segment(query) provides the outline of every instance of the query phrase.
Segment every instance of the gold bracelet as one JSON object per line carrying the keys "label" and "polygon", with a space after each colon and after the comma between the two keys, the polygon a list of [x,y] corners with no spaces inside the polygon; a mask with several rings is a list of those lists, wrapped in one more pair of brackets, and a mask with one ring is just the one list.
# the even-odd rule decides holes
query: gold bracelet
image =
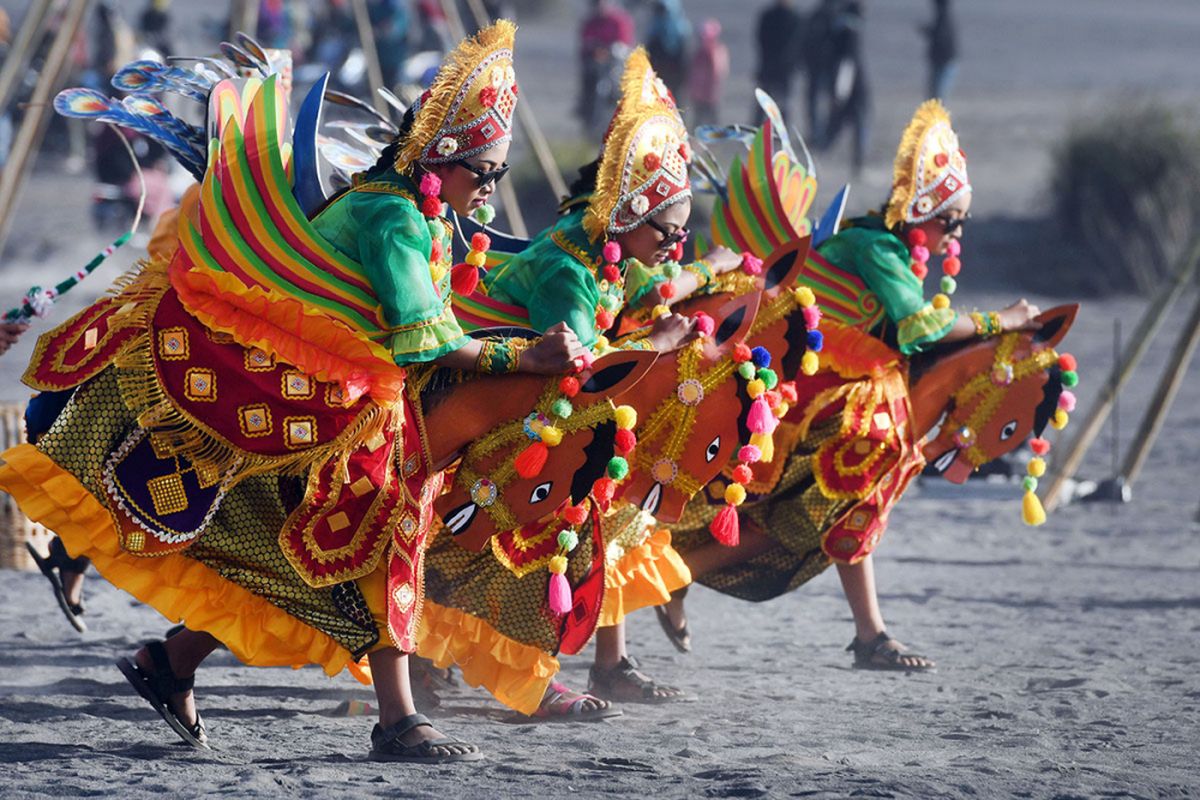
{"label": "gold bracelet", "polygon": [[1004,331],[999,313],[995,311],[988,312],[988,314],[991,330],[991,335],[1000,335]]}
{"label": "gold bracelet", "polygon": [[974,325],[976,335],[982,338],[987,335],[988,322],[985,318],[984,315],[977,311],[975,312],[970,312],[969,316]]}

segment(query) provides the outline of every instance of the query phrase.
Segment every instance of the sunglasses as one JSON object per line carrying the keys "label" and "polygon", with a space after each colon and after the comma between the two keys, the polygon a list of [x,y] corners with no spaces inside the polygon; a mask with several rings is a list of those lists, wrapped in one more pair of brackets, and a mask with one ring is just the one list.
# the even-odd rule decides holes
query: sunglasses
{"label": "sunglasses", "polygon": [[948,235],[964,228],[966,223],[971,219],[971,215],[968,213],[963,216],[955,219],[945,215],[939,215],[935,218],[942,222],[944,233]]}
{"label": "sunglasses", "polygon": [[466,161],[459,161],[455,164],[461,167],[472,173],[476,176],[476,184],[477,188],[483,188],[489,184],[498,184],[501,179],[508,173],[510,167],[507,163],[493,170],[484,170]]}
{"label": "sunglasses", "polygon": [[660,224],[651,219],[647,219],[645,223],[664,236],[659,243],[659,249],[669,248],[678,242],[685,242],[689,236],[690,232],[688,228],[684,227],[677,228],[674,232],[670,232]]}

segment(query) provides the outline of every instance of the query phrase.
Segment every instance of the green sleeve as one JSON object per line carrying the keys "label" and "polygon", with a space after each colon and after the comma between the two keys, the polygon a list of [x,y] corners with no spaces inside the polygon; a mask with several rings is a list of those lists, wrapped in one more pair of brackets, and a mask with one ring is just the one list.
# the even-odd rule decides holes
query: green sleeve
{"label": "green sleeve", "polygon": [[532,327],[541,333],[559,322],[566,322],[575,333],[582,345],[588,348],[593,347],[597,340],[596,323],[596,308],[599,298],[599,292],[591,275],[584,267],[573,260],[565,260],[539,272],[537,281],[533,285],[526,305]]}
{"label": "green sleeve", "polygon": [[[925,350],[948,334],[958,315],[952,308],[936,309],[924,298],[923,282],[912,273],[908,249],[898,238],[886,232],[852,229],[846,232],[845,239],[854,268],[870,289],[879,299],[889,320],[896,326],[898,347],[904,355],[908,355]],[[833,252],[823,249],[823,254],[839,265],[846,264],[839,257],[841,248],[832,248]]]}
{"label": "green sleeve", "polygon": [[357,224],[359,259],[384,310],[386,320],[391,328],[390,350],[397,364],[432,361],[465,345],[467,340],[448,303],[448,285],[440,294],[431,277],[429,257],[432,241],[427,223],[410,201],[392,195],[360,193],[351,198],[351,215]]}
{"label": "green sleeve", "polygon": [[625,270],[625,299],[626,307],[631,309],[636,308],[641,304],[648,293],[667,280],[662,265],[648,266],[636,259],[630,258],[627,263]]}

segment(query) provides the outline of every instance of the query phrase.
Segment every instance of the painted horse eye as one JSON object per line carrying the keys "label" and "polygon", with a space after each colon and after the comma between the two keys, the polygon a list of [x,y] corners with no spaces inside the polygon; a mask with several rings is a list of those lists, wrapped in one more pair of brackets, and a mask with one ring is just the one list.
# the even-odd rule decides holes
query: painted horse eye
{"label": "painted horse eye", "polygon": [[720,450],[721,444],[720,436],[716,436],[708,446],[705,453],[706,462],[712,462],[717,456]]}
{"label": "painted horse eye", "polygon": [[547,481],[536,486],[531,493],[529,501],[531,505],[539,503],[546,499],[550,494],[553,485],[553,481]]}
{"label": "painted horse eye", "polygon": [[1018,420],[1012,420],[1003,427],[1000,433],[1001,442],[1007,440],[1014,436],[1016,432],[1018,424]]}

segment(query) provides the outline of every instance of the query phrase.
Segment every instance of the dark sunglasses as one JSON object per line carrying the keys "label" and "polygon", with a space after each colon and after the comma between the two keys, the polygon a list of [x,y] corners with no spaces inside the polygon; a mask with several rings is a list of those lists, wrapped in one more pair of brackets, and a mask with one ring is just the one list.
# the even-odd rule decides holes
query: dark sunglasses
{"label": "dark sunglasses", "polygon": [[964,228],[966,223],[971,219],[971,215],[968,213],[963,216],[955,219],[945,215],[938,215],[936,218],[942,223],[945,234],[949,235],[960,229]]}
{"label": "dark sunglasses", "polygon": [[663,236],[659,244],[659,249],[664,249],[672,246],[678,242],[682,242],[686,241],[690,233],[689,229],[685,227],[678,228],[674,232],[670,232],[661,225],[652,219],[647,219],[646,223]]}
{"label": "dark sunglasses", "polygon": [[505,164],[500,167],[490,171],[482,169],[466,161],[459,161],[455,164],[461,167],[476,175],[476,188],[483,188],[489,184],[498,184],[501,179],[506,175],[510,168],[509,164]]}

